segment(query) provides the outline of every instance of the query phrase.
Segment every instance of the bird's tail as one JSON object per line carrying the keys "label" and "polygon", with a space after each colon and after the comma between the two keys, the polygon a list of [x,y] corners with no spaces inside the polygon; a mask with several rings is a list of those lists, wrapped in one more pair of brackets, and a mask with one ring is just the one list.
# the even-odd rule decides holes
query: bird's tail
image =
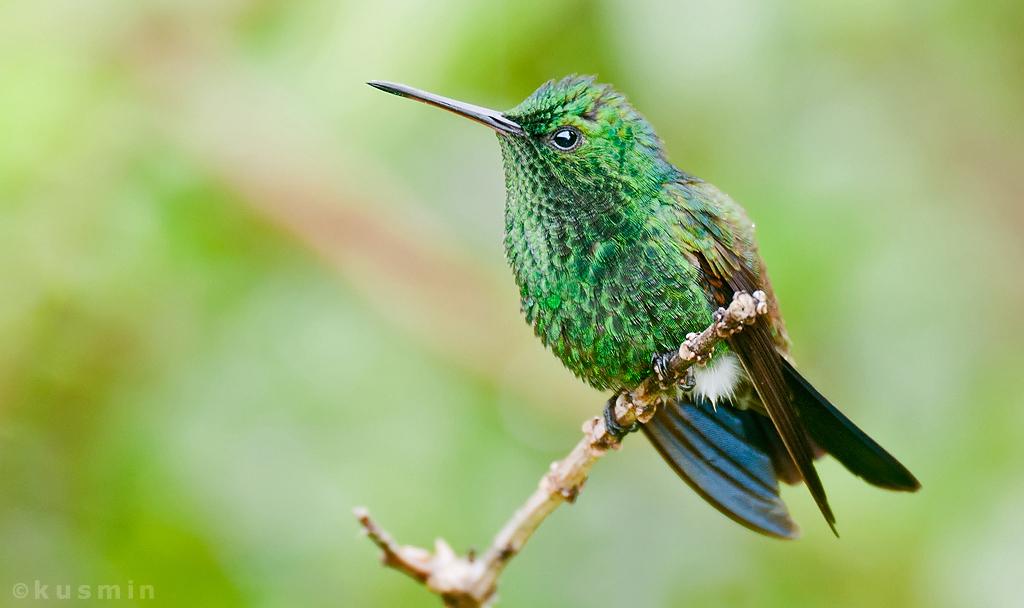
{"label": "bird's tail", "polygon": [[[728,406],[714,407],[705,401],[692,402],[680,400],[666,402],[643,428],[645,434],[670,466],[701,496],[725,515],[754,531],[778,538],[795,538],[800,536],[799,527],[791,518],[779,495],[778,479],[793,484],[802,480],[777,431],[767,416],[752,410],[741,410]],[[914,491],[921,485],[904,466],[848,419],[805,380],[789,363],[784,361],[784,373],[792,395],[792,402],[818,455],[830,453],[849,470],[871,484],[891,490]]]}
{"label": "bird's tail", "polygon": [[849,470],[869,483],[886,489],[902,491],[916,491],[921,485],[909,470],[845,416],[800,375],[788,361],[783,360],[784,373],[791,391],[794,406],[810,438],[825,451],[833,456]]}

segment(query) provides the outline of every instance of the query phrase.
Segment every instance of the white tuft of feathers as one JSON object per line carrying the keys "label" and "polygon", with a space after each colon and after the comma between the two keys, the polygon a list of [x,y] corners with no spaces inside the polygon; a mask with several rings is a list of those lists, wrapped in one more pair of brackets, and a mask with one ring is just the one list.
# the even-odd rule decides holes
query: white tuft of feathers
{"label": "white tuft of feathers", "polygon": [[715,358],[706,366],[693,368],[694,394],[704,397],[715,407],[720,400],[732,399],[736,389],[740,382],[742,374],[742,368],[736,356],[732,352],[724,356]]}

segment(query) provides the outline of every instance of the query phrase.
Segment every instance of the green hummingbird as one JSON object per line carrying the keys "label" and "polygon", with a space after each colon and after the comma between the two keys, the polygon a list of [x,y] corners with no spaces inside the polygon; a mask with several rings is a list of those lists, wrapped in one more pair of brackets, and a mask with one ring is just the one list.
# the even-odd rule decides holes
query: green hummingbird
{"label": "green hummingbird", "polygon": [[[687,381],[664,396],[664,404],[641,429],[670,466],[705,500],[735,521],[759,533],[781,538],[796,538],[800,532],[779,495],[779,479],[793,485],[803,480],[834,534],[835,519],[813,461],[827,452],[868,483],[891,490],[916,491],[921,485],[905,467],[841,413],[795,370],[784,323],[746,211],[720,189],[671,165],[655,129],[616,90],[589,77],[571,76],[545,83],[519,105],[503,113],[389,82],[368,82],[378,89],[440,107],[488,126],[498,133],[506,181],[505,253],[520,289],[522,313],[537,335],[568,369],[596,389],[620,392],[635,387],[692,333],[711,325],[713,312],[739,292],[765,292],[770,313],[721,343],[709,361],[693,367]],[[604,409],[609,428],[620,436],[633,429],[621,429],[609,414],[615,395]]]}

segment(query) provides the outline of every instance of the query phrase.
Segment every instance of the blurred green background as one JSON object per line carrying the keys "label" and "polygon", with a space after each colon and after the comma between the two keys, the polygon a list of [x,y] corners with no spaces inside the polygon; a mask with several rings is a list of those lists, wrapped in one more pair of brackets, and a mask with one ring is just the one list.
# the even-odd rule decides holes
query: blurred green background
{"label": "blurred green background", "polygon": [[[925,486],[917,496],[873,490],[829,460],[820,466],[844,538],[833,539],[803,487],[784,491],[806,537],[792,544],[761,538],[721,516],[679,481],[640,436],[598,465],[578,503],[557,510],[505,573],[501,606],[838,606],[1003,607],[1024,604],[1024,280],[1024,4],[1017,2],[530,0],[522,2],[431,2],[16,0],[0,3],[0,606],[32,605],[34,581],[55,585],[153,584],[156,606],[439,606],[414,582],[377,564],[375,547],[359,535],[350,508],[364,504],[400,541],[425,546],[441,535],[460,550],[485,546],[606,398],[579,383],[535,340],[519,315],[517,293],[502,256],[503,179],[496,137],[480,125],[370,89],[366,79],[394,80],[497,109],[512,107],[548,78],[591,72],[625,92],[662,134],[674,163],[730,192],[753,217],[804,374],[915,472]],[[18,582],[30,586],[28,600],[11,594]]]}

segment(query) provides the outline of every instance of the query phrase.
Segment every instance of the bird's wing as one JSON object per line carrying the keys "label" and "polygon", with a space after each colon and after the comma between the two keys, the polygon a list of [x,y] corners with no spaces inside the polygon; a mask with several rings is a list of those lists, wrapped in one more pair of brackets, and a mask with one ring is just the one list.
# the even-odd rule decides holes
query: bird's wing
{"label": "bird's wing", "polygon": [[781,320],[764,265],[759,256],[749,220],[740,207],[715,187],[703,182],[684,183],[669,205],[677,215],[677,233],[683,246],[699,266],[713,305],[726,305],[737,291],[753,292],[760,289],[769,294],[770,315],[759,317],[754,323],[727,339],[729,347],[739,358],[770,418],[826,521],[836,534],[835,518],[813,463],[814,453],[803,424],[793,406],[783,369],[783,358],[779,351],[784,337]]}
{"label": "bird's wing", "polygon": [[715,408],[705,401],[699,405],[684,401],[667,401],[642,428],[656,449],[678,474],[704,499],[733,520],[757,532],[780,538],[795,538],[799,536],[799,527],[790,517],[787,509],[780,497],[776,470],[770,455],[769,435],[775,431],[762,426],[768,420],[756,412],[725,406]]}

